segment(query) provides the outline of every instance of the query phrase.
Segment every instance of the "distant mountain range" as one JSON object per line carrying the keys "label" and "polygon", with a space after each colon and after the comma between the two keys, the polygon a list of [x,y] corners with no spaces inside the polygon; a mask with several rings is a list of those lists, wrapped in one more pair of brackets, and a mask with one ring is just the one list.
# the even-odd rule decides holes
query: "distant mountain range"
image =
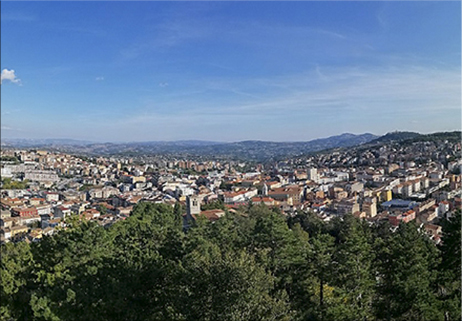
{"label": "distant mountain range", "polygon": [[96,142],[78,140],[70,139],[25,139],[5,138],[1,138],[1,145],[4,146],[27,147],[34,147],[51,146],[55,145],[60,146],[80,146],[92,144]]}
{"label": "distant mountain range", "polygon": [[259,161],[277,159],[283,157],[294,157],[325,150],[358,146],[369,146],[391,142],[425,139],[433,139],[437,137],[449,137],[453,139],[460,139],[460,132],[440,133],[425,135],[413,132],[392,132],[382,136],[377,136],[369,133],[358,135],[348,133],[304,142],[276,142],[252,140],[228,143],[196,140],[138,142],[118,143],[99,143],[67,139],[2,139],[2,147],[36,148],[40,148],[87,155],[125,155],[130,156],[153,155],[185,155],[194,156],[221,157]]}
{"label": "distant mountain range", "polygon": [[279,142],[259,141],[253,140],[229,143],[193,140],[171,141],[132,142],[124,143],[97,143],[93,142],[68,139],[2,139],[2,147],[8,147],[31,148],[42,148],[93,155],[100,155],[123,154],[132,155],[155,154],[186,154],[198,156],[219,156],[245,159],[262,160],[284,155],[287,156],[295,156],[325,149],[354,146],[366,143],[379,137],[369,133],[358,135],[346,133],[341,135],[304,142]]}
{"label": "distant mountain range", "polygon": [[392,142],[407,142],[411,143],[414,142],[428,140],[426,141],[443,140],[449,140],[454,142],[461,141],[461,131],[444,132],[440,132],[429,134],[421,134],[414,132],[409,132],[403,131],[401,132],[397,131],[388,133],[369,142],[371,144],[376,144]]}

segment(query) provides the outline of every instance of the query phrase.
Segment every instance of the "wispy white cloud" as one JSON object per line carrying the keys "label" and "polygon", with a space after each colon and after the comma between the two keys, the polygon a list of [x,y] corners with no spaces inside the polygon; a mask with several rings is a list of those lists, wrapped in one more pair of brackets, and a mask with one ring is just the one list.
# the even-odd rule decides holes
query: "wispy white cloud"
{"label": "wispy white cloud", "polygon": [[36,15],[33,15],[22,12],[2,12],[1,15],[1,21],[4,22],[30,22],[37,21],[38,19]]}
{"label": "wispy white cloud", "polygon": [[170,47],[178,45],[191,40],[204,38],[212,34],[212,30],[205,25],[202,21],[190,19],[191,20],[179,21],[168,21],[161,24],[157,26],[157,34],[156,45],[160,47]]}
{"label": "wispy white cloud", "polygon": [[[298,45],[305,44],[306,47],[312,42],[306,41],[307,37],[311,39],[316,38],[316,45],[325,41],[331,45],[332,41],[339,40],[343,41],[349,40],[349,36],[339,31],[307,26],[303,27],[286,25],[273,25],[257,21],[230,20],[225,23],[221,20],[208,16],[206,20],[201,16],[189,16],[180,14],[171,16],[152,27],[146,32],[141,34],[137,40],[130,44],[120,52],[123,59],[128,60],[135,59],[146,54],[159,51],[163,52],[189,43],[203,40],[212,41],[218,40],[247,45],[276,45],[283,39],[301,39],[294,42]],[[287,43],[279,45],[284,47]],[[316,46],[313,43],[310,47]]]}
{"label": "wispy white cloud", "polygon": [[187,19],[179,20],[166,21],[155,26],[153,30],[143,36],[132,44],[130,44],[120,52],[123,59],[128,60],[135,59],[146,54],[158,51],[164,51],[187,43],[205,38],[215,32],[212,28],[208,28],[201,20]]}
{"label": "wispy white cloud", "polygon": [[[460,70],[437,70],[430,68],[401,66],[400,68],[379,68],[373,69],[351,68],[324,68],[321,76],[317,69],[312,73],[284,77],[283,81],[279,79],[267,80],[268,87],[273,80],[276,86],[282,82],[293,91],[287,93],[281,90],[277,96],[265,101],[254,104],[245,104],[233,107],[234,112],[258,113],[264,112],[294,112],[325,111],[326,106],[331,106],[334,112],[341,112],[342,110],[359,111],[366,109],[370,111],[376,111],[380,113],[387,109],[394,112],[398,115],[401,109],[406,110],[424,108],[422,102],[425,102],[426,108],[449,108],[455,111],[460,109],[461,79]],[[316,81],[317,76],[323,81]]]}
{"label": "wispy white cloud", "polygon": [[319,64],[316,64],[315,69],[316,74],[319,78],[319,79],[323,80],[327,80],[327,79],[326,75],[323,74],[321,70],[321,66],[320,68]]}
{"label": "wispy white cloud", "polygon": [[376,14],[376,18],[379,26],[384,30],[385,30],[389,29],[390,25],[389,19],[392,12],[390,12],[390,5],[388,2],[384,1],[380,3],[380,7],[377,13]]}
{"label": "wispy white cloud", "polygon": [[120,51],[121,60],[132,60],[144,55],[155,52],[164,52],[168,50],[188,43],[206,38],[218,33],[217,29],[218,25],[212,21],[211,17],[207,15],[211,10],[213,11],[217,4],[213,4],[202,5],[198,2],[193,4],[185,4],[182,10],[165,11],[153,25],[145,24],[145,30],[140,30],[137,37],[133,42],[127,44],[127,46]]}
{"label": "wispy white cloud", "polygon": [[165,82],[161,82],[160,84],[159,82],[159,87],[165,87],[169,86],[169,83]]}
{"label": "wispy white cloud", "polygon": [[381,27],[385,29],[386,28],[388,27],[387,23],[384,18],[382,13],[378,13],[376,17],[378,22]]}
{"label": "wispy white cloud", "polygon": [[[142,115],[134,115],[130,121],[145,123],[161,117],[166,121],[170,120],[178,122],[178,114],[185,115],[185,121],[198,117],[203,119],[212,117],[215,121],[226,123],[228,117],[232,116],[259,119],[263,117],[276,117],[293,115],[302,118],[321,114],[335,119],[347,114],[354,115],[392,115],[410,117],[419,114],[425,116],[434,111],[444,111],[460,115],[461,76],[458,70],[444,70],[422,67],[411,67],[401,66],[392,68],[323,68],[323,73],[319,76],[319,68],[315,68],[311,72],[281,77],[232,81],[228,80],[228,89],[230,93],[240,94],[241,99],[231,103],[220,98],[218,94],[209,101],[188,99],[188,101],[172,99],[165,103],[157,103],[151,108],[152,112],[147,111]],[[222,92],[226,87],[226,79],[218,86],[208,88],[212,91],[216,89]],[[266,91],[266,95],[254,94]],[[178,111],[172,114],[172,110]]]}
{"label": "wispy white cloud", "polygon": [[105,78],[103,76],[99,76],[94,79],[97,81],[103,81]]}
{"label": "wispy white cloud", "polygon": [[4,126],[2,125],[0,129],[3,131],[21,131],[23,130],[19,128],[15,128],[8,126]]}
{"label": "wispy white cloud", "polygon": [[19,85],[21,85],[21,80],[18,78],[17,77],[14,70],[3,69],[1,73],[1,74],[0,84],[3,84],[3,81],[7,80],[13,83],[15,83]]}
{"label": "wispy white cloud", "polygon": [[16,113],[21,112],[21,109],[17,108],[11,109],[9,109],[2,107],[1,110],[2,115],[8,115]]}
{"label": "wispy white cloud", "polygon": [[321,28],[307,24],[303,26],[299,26],[288,24],[271,24],[259,21],[252,21],[251,23],[244,21],[234,21],[224,30],[220,30],[220,34],[229,39],[237,43],[242,43],[250,45],[280,46],[286,48],[309,48],[313,50],[320,46],[349,45],[349,41],[356,42],[355,38],[345,30],[340,30]]}
{"label": "wispy white cloud", "polygon": [[308,31],[317,32],[317,33],[327,35],[335,38],[344,39],[348,39],[348,37],[343,34],[342,34],[338,32],[334,32],[329,30],[313,28],[310,28],[306,30]]}
{"label": "wispy white cloud", "polygon": [[[278,140],[302,140],[348,132],[371,132],[379,134],[395,129],[425,132],[460,129],[460,118],[461,76],[458,69],[439,69],[432,66],[414,65],[410,64],[376,67],[345,67],[313,66],[312,70],[297,74],[251,79],[207,79],[194,84],[195,88],[183,88],[188,95],[182,97],[177,85],[175,91],[159,95],[158,91],[142,100],[138,100],[130,110],[119,111],[124,117],[114,113],[103,115],[111,120],[101,130],[111,132],[122,126],[128,130],[132,140],[146,139],[145,132],[162,139],[206,138],[211,134],[215,140],[267,139]],[[100,118],[87,115],[89,124]],[[113,139],[128,139],[123,137],[114,137]],[[193,92],[200,87],[202,91]],[[234,94],[234,100],[228,98]]]}

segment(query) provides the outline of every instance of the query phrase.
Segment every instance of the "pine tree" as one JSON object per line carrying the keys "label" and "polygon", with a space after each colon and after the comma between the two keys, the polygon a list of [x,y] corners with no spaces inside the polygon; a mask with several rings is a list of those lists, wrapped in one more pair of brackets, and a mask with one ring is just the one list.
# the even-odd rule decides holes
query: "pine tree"
{"label": "pine tree", "polygon": [[441,253],[441,263],[439,267],[439,296],[441,300],[443,309],[445,316],[445,320],[459,320],[461,311],[461,212],[459,209],[451,218],[443,221],[443,235],[440,247]]}
{"label": "pine tree", "polygon": [[438,261],[438,253],[436,247],[429,238],[412,223],[402,223],[394,234],[392,233],[377,243],[377,297],[374,303],[376,314],[379,320],[397,320],[436,321],[444,319],[438,308],[434,286],[436,279],[436,269]]}
{"label": "pine tree", "polygon": [[370,320],[372,316],[372,304],[375,284],[374,273],[372,266],[374,255],[372,250],[370,228],[351,215],[347,215],[343,219],[337,242],[336,250],[333,259],[333,280],[332,284],[339,290],[338,294],[341,298],[341,302],[337,308],[339,312],[335,317],[336,320]]}
{"label": "pine tree", "polygon": [[313,283],[313,287],[311,288],[312,296],[311,300],[314,304],[314,308],[312,312],[312,316],[316,320],[324,321],[327,320],[326,313],[334,302],[333,293],[333,287],[329,284],[332,278],[332,262],[334,250],[334,238],[327,234],[322,234],[317,237],[311,239],[312,249],[311,264],[315,282]]}

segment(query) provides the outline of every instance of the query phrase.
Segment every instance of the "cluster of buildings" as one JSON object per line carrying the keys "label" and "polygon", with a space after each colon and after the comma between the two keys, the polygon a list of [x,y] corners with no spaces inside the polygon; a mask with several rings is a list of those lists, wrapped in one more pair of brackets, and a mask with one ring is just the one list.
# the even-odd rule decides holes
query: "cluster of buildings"
{"label": "cluster of buildings", "polygon": [[7,149],[1,151],[2,160],[1,169],[2,182],[6,179],[23,182],[27,185],[25,189],[7,189],[2,187],[1,194],[0,236],[2,243],[14,240],[38,241],[44,235],[50,235],[65,227],[69,218],[95,221],[102,226],[109,226],[115,222],[126,219],[138,202],[164,203],[173,206],[178,203],[184,205],[184,225],[186,229],[200,214],[213,221],[225,215],[226,211],[239,212],[250,205],[262,203],[271,207],[276,207],[286,215],[293,215],[301,211],[309,211],[326,221],[349,213],[373,223],[382,220],[387,220],[394,226],[415,220],[438,243],[441,231],[440,218],[451,216],[461,205],[460,143],[433,144],[429,141],[404,146],[391,144],[371,149],[352,149],[332,152],[275,162],[253,163],[219,160],[205,160],[197,161],[186,159],[164,158],[160,161],[146,157],[137,159],[120,157],[82,157],[42,150],[21,150]]}

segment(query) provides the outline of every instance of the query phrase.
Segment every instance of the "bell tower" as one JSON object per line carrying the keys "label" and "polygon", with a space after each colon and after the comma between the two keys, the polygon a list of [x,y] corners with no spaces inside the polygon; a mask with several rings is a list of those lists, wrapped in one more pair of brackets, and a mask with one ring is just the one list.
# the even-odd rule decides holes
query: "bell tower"
{"label": "bell tower", "polygon": [[268,186],[265,184],[267,183],[265,183],[262,188],[262,195],[264,196],[268,196]]}
{"label": "bell tower", "polygon": [[190,215],[195,215],[200,214],[201,211],[200,206],[200,197],[199,197],[196,195],[192,195],[187,197],[187,214]]}

